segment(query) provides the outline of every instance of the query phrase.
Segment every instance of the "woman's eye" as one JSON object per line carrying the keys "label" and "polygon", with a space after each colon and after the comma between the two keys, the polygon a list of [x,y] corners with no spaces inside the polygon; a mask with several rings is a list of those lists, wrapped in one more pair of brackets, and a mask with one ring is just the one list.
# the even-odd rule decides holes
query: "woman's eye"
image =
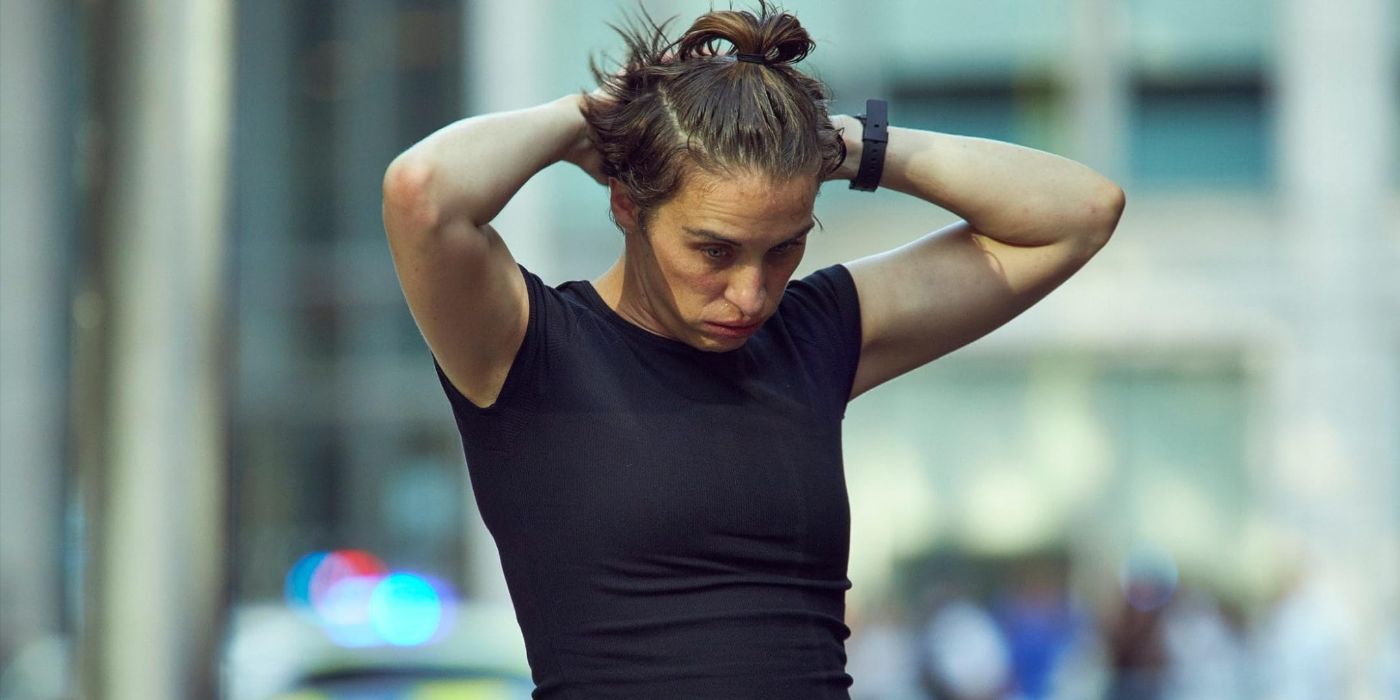
{"label": "woman's eye", "polygon": [[781,244],[770,250],[770,252],[776,255],[782,255],[791,252],[803,244],[798,241],[793,241]]}
{"label": "woman's eye", "polygon": [[712,259],[721,259],[725,256],[727,252],[724,248],[716,247],[708,247],[701,250],[708,257]]}

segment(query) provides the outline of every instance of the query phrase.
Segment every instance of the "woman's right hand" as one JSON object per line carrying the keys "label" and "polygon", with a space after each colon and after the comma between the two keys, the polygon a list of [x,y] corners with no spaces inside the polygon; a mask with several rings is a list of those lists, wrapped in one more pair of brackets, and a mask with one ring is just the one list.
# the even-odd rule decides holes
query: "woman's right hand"
{"label": "woman's right hand", "polygon": [[[572,118],[577,118],[577,135],[560,159],[572,163],[580,168],[598,183],[607,186],[607,176],[602,173],[602,156],[591,140],[587,124],[581,112],[582,96],[577,94],[571,94],[556,101],[560,108],[566,110]],[[595,90],[594,97],[599,96],[599,92]]]}

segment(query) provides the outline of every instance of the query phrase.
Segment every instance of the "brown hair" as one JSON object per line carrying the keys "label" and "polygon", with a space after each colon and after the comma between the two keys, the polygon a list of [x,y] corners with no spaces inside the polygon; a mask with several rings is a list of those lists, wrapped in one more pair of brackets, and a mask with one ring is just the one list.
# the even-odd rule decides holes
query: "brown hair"
{"label": "brown hair", "polygon": [[[621,71],[606,74],[590,55],[589,66],[603,96],[585,95],[582,108],[591,138],[602,158],[602,173],[620,180],[646,217],[676,194],[693,167],[720,177],[752,172],[780,180],[812,176],[819,184],[845,157],[844,141],[828,116],[829,93],[823,84],[794,68],[816,45],[795,17],[759,0],[759,14],[732,10],[712,11],[698,18],[680,38],[668,41],[664,30],[670,19],[658,26],[642,7],[646,27],[612,25],[628,46]],[[736,60],[736,53],[763,55],[766,65]],[[721,41],[732,45],[723,55]]]}

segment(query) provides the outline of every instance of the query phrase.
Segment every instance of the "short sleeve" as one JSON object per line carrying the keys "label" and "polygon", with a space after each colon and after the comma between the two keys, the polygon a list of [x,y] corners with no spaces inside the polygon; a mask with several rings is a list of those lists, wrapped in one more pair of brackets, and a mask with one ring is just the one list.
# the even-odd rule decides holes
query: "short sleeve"
{"label": "short sleeve", "polygon": [[804,348],[804,355],[816,363],[817,371],[833,388],[832,400],[843,408],[850,395],[859,361],[862,341],[860,303],[853,279],[844,265],[836,264],[816,271],[800,279],[791,281],[785,293],[782,314],[784,324],[797,343]]}
{"label": "short sleeve", "polygon": [[538,276],[516,263],[526,283],[529,306],[527,328],[496,401],[489,407],[478,407],[457,390],[445,374],[436,357],[433,357],[434,366],[443,389],[458,416],[477,414],[519,404],[538,394],[545,381],[542,375],[547,364],[544,360],[546,348],[563,340],[559,337],[565,334],[563,319],[564,306],[550,295],[551,291]]}

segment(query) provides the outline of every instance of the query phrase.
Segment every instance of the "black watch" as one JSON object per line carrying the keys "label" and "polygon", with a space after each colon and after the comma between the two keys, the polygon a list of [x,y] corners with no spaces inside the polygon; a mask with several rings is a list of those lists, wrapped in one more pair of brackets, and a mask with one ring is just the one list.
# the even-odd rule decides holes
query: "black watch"
{"label": "black watch", "polygon": [[850,189],[866,191],[873,191],[877,189],[882,175],[886,148],[888,140],[888,107],[886,101],[877,99],[867,99],[865,113],[853,115],[863,123],[862,144],[862,155],[857,174],[850,182]]}

